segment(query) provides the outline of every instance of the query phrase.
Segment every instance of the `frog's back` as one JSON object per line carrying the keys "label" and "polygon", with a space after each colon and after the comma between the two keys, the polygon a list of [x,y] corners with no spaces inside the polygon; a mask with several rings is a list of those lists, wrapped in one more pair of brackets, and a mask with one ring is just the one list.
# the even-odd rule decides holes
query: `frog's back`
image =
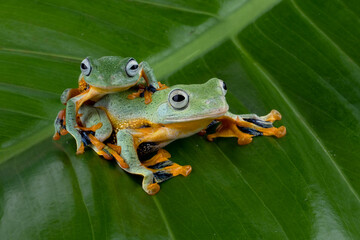
{"label": "frog's back", "polygon": [[153,107],[151,103],[147,105],[144,102],[144,98],[128,99],[129,91],[126,91],[122,93],[110,94],[106,96],[96,103],[95,107],[102,109],[106,112],[111,122],[128,122],[133,121],[146,120],[147,122],[151,122],[156,121],[154,117]]}

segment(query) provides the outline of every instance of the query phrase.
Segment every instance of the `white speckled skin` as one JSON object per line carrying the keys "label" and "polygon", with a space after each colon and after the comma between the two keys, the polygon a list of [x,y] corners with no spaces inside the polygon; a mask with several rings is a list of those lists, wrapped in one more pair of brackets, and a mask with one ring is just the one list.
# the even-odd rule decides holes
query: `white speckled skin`
{"label": "white speckled skin", "polygon": [[[146,106],[141,98],[130,100],[126,98],[131,90],[125,92],[107,95],[94,105],[96,107],[101,107],[107,109],[107,111],[118,119],[124,120],[139,119],[141,118],[146,119],[153,123],[165,124],[190,121],[211,117],[215,118],[218,117],[228,110],[228,105],[225,98],[225,92],[222,87],[222,81],[214,78],[203,84],[181,85],[176,85],[160,91],[155,92],[152,97],[152,102]],[[168,96],[171,91],[176,89],[181,89],[189,94],[189,102],[187,107],[182,110],[177,110],[172,107],[171,106],[168,100]]]}

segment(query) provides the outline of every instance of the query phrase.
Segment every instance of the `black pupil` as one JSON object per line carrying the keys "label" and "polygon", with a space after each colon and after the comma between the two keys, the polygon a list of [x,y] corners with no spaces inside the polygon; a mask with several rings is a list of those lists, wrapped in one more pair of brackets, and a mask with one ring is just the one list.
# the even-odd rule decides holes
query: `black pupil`
{"label": "black pupil", "polygon": [[179,94],[174,96],[173,95],[172,100],[176,102],[180,102],[184,100],[186,98],[182,95]]}
{"label": "black pupil", "polygon": [[227,90],[227,87],[224,81],[223,84],[223,89],[226,90]]}
{"label": "black pupil", "polygon": [[83,63],[81,63],[81,68],[85,70],[87,69],[87,66]]}
{"label": "black pupil", "polygon": [[138,67],[138,65],[136,64],[133,65],[129,68],[132,70],[136,70]]}

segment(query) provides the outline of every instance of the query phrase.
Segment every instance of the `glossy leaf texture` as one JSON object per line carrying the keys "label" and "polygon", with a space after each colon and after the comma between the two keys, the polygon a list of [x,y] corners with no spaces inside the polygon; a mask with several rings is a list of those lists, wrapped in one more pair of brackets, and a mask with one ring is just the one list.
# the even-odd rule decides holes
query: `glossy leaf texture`
{"label": "glossy leaf texture", "polygon": [[[348,239],[360,239],[360,173],[360,4],[358,0],[248,0],[220,1],[154,0],[117,1],[1,0],[0,8],[0,239]],[[162,184],[160,192],[155,196],[147,196],[141,188],[141,179],[123,172],[114,162],[102,159],[90,150],[79,156],[75,156],[75,142],[69,135],[56,142],[52,141],[53,123],[57,113],[63,107],[58,98],[65,88],[76,87],[80,61],[89,55],[98,57],[108,55],[132,56],[139,61],[146,60],[153,66],[155,74],[161,81],[171,85],[179,83],[202,83],[215,76],[226,81],[228,88],[227,98],[231,112],[266,114],[273,108],[282,112],[283,120],[276,126],[285,125],[288,130],[287,136],[281,139],[258,137],[248,146],[238,146],[235,138],[217,139],[212,143],[197,135],[174,142],[165,148],[172,154],[172,160],[182,165],[191,164],[194,170],[187,178],[177,177]]]}

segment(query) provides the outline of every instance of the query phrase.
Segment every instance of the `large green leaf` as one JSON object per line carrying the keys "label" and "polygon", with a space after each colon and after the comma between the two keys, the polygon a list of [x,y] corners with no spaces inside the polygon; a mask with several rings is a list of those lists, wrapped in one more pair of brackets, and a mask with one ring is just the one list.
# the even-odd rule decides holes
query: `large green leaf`
{"label": "large green leaf", "polygon": [[[0,163],[0,239],[118,239],[186,239],[190,238],[257,239],[360,239],[360,147],[360,27],[360,4],[358,0],[258,0],[196,1],[176,0],[92,1],[50,0],[46,1],[24,0],[1,0],[0,5]],[[281,112],[289,134],[281,139],[259,137],[249,146],[237,146],[236,139],[217,139],[213,144],[198,135],[174,142],[166,148],[172,155],[172,160],[181,164],[191,164],[194,170],[188,178],[177,177],[162,184],[160,192],[155,196],[147,196],[141,188],[141,179],[125,173],[112,162],[105,161],[89,150],[80,156],[75,156],[75,141],[68,135],[58,142],[51,141],[53,120],[62,106],[58,98],[65,88],[76,86],[80,60],[89,55],[98,56],[111,55],[132,56],[139,60],[148,60],[160,80],[171,85],[178,83],[202,83],[214,76],[226,80],[229,90],[227,97],[232,112],[265,114],[274,108]]]}

